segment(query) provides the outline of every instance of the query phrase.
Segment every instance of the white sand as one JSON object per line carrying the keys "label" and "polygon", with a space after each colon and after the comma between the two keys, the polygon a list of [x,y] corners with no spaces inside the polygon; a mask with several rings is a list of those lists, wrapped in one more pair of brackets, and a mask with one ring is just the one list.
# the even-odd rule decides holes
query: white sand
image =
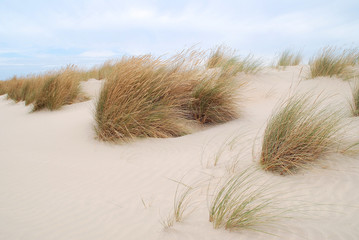
{"label": "white sand", "polygon": [[[323,166],[292,176],[283,177],[261,172],[272,180],[282,182],[281,190],[293,192],[294,200],[310,202],[305,217],[301,211],[292,218],[281,222],[279,227],[264,229],[278,236],[246,230],[232,233],[223,229],[214,229],[208,220],[207,191],[209,180],[216,183],[216,177],[227,176],[232,165],[230,157],[236,151],[242,151],[241,158],[236,167],[236,171],[258,163],[251,156],[254,137],[264,129],[267,118],[278,101],[289,94],[308,68],[304,67],[287,67],[283,72],[269,68],[254,76],[247,77],[250,83],[244,94],[240,119],[179,138],[169,139],[147,139],[124,145],[106,144],[95,140],[93,112],[94,100],[68,106],[59,111],[30,113],[30,108],[21,103],[16,104],[0,96],[0,103],[0,239],[8,240],[23,239],[29,240],[50,239],[83,240],[116,239],[126,240],[191,239],[240,239],[244,240],[269,239],[283,239],[340,240],[359,239],[359,157],[332,156]],[[170,213],[177,184],[174,180],[180,180],[187,184],[200,187],[192,199],[196,207],[194,211],[170,229],[164,229],[160,222]],[[316,94],[329,94],[338,106],[349,111],[350,88],[347,83],[339,79],[322,79],[302,80],[296,90],[304,91],[311,90]],[[233,151],[225,151],[217,166],[213,166],[214,155],[229,137],[240,132],[245,133]],[[83,89],[94,97],[102,85],[100,81],[92,80],[83,84]],[[350,118],[352,126],[359,125],[355,118]],[[291,206],[291,202],[283,202],[283,206]],[[347,133],[357,135],[358,131]]]}

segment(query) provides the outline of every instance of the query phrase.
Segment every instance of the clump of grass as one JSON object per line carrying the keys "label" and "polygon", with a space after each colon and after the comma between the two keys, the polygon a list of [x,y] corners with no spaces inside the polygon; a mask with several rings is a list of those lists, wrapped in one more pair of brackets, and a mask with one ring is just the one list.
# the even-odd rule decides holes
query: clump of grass
{"label": "clump of grass", "polygon": [[359,116],[359,83],[357,80],[354,85],[351,87],[352,95],[352,101],[350,107],[351,105],[351,111],[354,117],[355,116]]}
{"label": "clump of grass", "polygon": [[21,95],[21,90],[24,84],[24,80],[22,79],[18,79],[17,77],[13,77],[13,78],[7,81],[6,83],[6,87],[7,99],[11,99],[15,101],[16,102],[18,102],[22,100]]}
{"label": "clump of grass", "polygon": [[302,56],[300,52],[294,53],[293,53],[289,50],[284,50],[279,57],[278,61],[276,65],[276,67],[282,67],[291,66],[295,66],[300,64],[302,60]]}
{"label": "clump of grass", "polygon": [[79,101],[89,100],[84,94],[79,91],[79,81],[82,81],[84,76],[84,72],[73,65],[70,65],[65,68],[58,71],[51,71],[41,74],[34,74],[23,77],[14,77],[4,82],[3,85],[4,92],[7,93],[7,98],[16,101],[14,102],[25,101],[26,106],[33,103],[33,112],[43,108],[47,108],[51,110],[55,110],[66,104],[70,104]]}
{"label": "clump of grass", "polygon": [[277,220],[286,217],[285,214],[286,210],[279,207],[279,199],[273,194],[271,194],[271,188],[269,184],[259,184],[257,181],[259,176],[256,174],[256,170],[250,168],[237,174],[230,178],[221,186],[217,188],[209,206],[209,221],[213,223],[213,228],[224,228],[230,230],[241,230],[248,229],[258,231],[263,227],[266,226],[274,225]]}
{"label": "clump of grass", "polygon": [[244,73],[249,74],[249,73],[254,74],[262,69],[262,64],[261,60],[256,58],[250,54],[243,58],[238,57],[240,56],[235,56],[235,51],[231,50],[231,49],[220,46],[213,51],[209,57],[206,64],[207,68],[224,68],[226,73],[233,76],[240,72]]}
{"label": "clump of grass", "polygon": [[165,61],[148,56],[142,56],[140,57],[124,58],[115,64],[113,72],[109,75],[101,91],[96,107],[95,120],[96,118],[96,131],[99,139],[107,141],[126,141],[140,137],[153,137],[160,138],[181,136],[188,133],[190,129],[184,124],[189,121],[184,117],[190,113],[182,107],[189,103],[189,93],[185,81],[181,79],[181,70],[179,67],[175,68],[169,68],[171,62]]}
{"label": "clump of grass", "polygon": [[235,61],[236,59],[236,57],[234,55],[235,52],[232,50],[228,48],[222,46],[218,46],[214,51],[213,49],[207,61],[207,68],[214,68],[221,67],[226,64],[226,63]]}
{"label": "clump of grass", "polygon": [[305,168],[316,162],[318,158],[328,153],[338,151],[338,142],[341,136],[339,131],[341,127],[340,120],[340,113],[322,107],[322,101],[318,100],[312,101],[308,95],[302,95],[298,94],[291,97],[276,110],[272,114],[265,129],[260,160],[260,164],[265,170],[281,174],[289,174],[294,173],[301,169]]}
{"label": "clump of grass", "polygon": [[75,66],[71,65],[65,68],[54,74],[50,74],[44,77],[45,79],[42,87],[38,94],[34,96],[33,103],[33,111],[37,111],[46,108],[50,110],[56,110],[60,108],[64,105],[73,103],[77,101],[80,92],[79,85],[78,73]]}
{"label": "clump of grass", "polygon": [[86,71],[84,71],[85,80],[91,79],[95,79],[99,80],[106,79],[111,73],[114,69],[114,67],[116,63],[116,61],[112,60],[108,60],[101,65],[92,67],[92,68]]}
{"label": "clump of grass", "polygon": [[215,71],[201,70],[200,65],[203,61],[203,52],[187,50],[180,53],[166,60],[149,56],[125,58],[115,63],[102,90],[97,104],[95,117],[97,125],[96,130],[98,138],[107,141],[124,141],[140,137],[174,137],[186,134],[190,131],[186,124],[194,120],[203,124],[208,123],[222,123],[238,117],[238,90],[245,84],[233,75],[233,66],[227,66]]}
{"label": "clump of grass", "polygon": [[235,119],[239,117],[238,105],[239,95],[239,91],[245,84],[243,81],[227,74],[230,70],[228,68],[221,70],[219,74],[212,74],[201,79],[194,87],[192,91],[192,100],[190,101],[189,108],[192,114],[193,118],[203,124],[208,123],[223,123]]}
{"label": "clump of grass", "polygon": [[336,76],[346,79],[351,77],[353,73],[351,68],[358,63],[359,57],[359,52],[357,48],[340,50],[334,47],[326,47],[322,49],[321,48],[320,52],[309,61],[310,69],[310,77],[313,78],[321,76],[327,76],[331,77]]}
{"label": "clump of grass", "polygon": [[7,89],[6,84],[8,84],[4,81],[0,81],[0,96],[6,94],[7,93]]}

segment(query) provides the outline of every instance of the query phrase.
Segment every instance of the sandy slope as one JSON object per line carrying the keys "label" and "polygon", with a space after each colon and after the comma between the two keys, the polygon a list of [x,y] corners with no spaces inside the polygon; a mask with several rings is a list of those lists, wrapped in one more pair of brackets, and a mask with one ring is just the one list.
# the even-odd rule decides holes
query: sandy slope
{"label": "sandy slope", "polygon": [[[337,105],[348,110],[349,84],[338,79],[324,79],[301,80],[307,66],[287,68],[283,71],[267,69],[257,75],[248,77],[249,85],[243,94],[242,117],[235,121],[179,138],[169,139],[148,139],[125,145],[115,145],[98,142],[94,138],[93,121],[94,100],[65,107],[60,111],[29,113],[30,109],[22,103],[16,104],[0,96],[0,239],[64,239],[69,240],[90,239],[146,239],[150,240],[165,239],[293,239],[331,240],[359,239],[359,162],[357,157],[332,156],[322,167],[295,176],[281,177],[263,173],[271,181],[280,183],[281,191],[293,192],[291,199],[309,203],[305,210],[306,215],[301,212],[284,221],[276,229],[263,229],[279,236],[249,231],[231,232],[221,229],[214,229],[208,220],[207,199],[209,182],[215,184],[219,177],[228,175],[231,170],[237,171],[256,164],[252,159],[252,147],[255,137],[260,135],[268,116],[278,100],[288,95],[289,91],[303,91],[312,90],[314,94],[329,94]],[[176,223],[171,229],[164,230],[161,222],[171,210],[178,180],[199,188],[192,197],[196,209],[180,223]],[[233,134],[242,134],[233,150],[226,149],[215,167],[214,160],[215,154]],[[91,80],[82,85],[85,91],[95,97],[102,82]],[[240,151],[241,159],[234,168],[230,156]],[[291,201],[283,201],[283,206],[291,207]],[[350,124],[359,126],[359,122],[352,118]]]}

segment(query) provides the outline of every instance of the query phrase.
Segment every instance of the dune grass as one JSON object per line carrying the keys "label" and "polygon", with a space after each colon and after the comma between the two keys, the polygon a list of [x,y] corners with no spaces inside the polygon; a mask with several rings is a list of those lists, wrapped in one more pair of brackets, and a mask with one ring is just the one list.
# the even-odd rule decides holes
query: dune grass
{"label": "dune grass", "polygon": [[209,221],[212,222],[214,228],[224,228],[228,230],[235,230],[237,231],[247,229],[257,231],[263,231],[263,227],[267,227],[275,224],[279,220],[286,217],[285,214],[286,210],[279,207],[279,200],[276,195],[271,193],[272,190],[270,184],[259,184],[257,181],[259,176],[256,174],[256,170],[253,168],[249,168],[236,174],[228,179],[223,185],[218,186],[209,204]]}
{"label": "dune grass", "polygon": [[109,60],[98,66],[95,66],[86,71],[83,71],[83,78],[84,80],[93,79],[102,80],[107,78],[107,76],[109,76],[114,69],[114,64],[115,66],[116,62],[115,60]]}
{"label": "dune grass", "polygon": [[341,50],[335,47],[325,47],[318,52],[309,62],[310,68],[310,78],[313,78],[323,76],[327,76],[331,77],[335,76],[340,77],[346,79],[351,78],[353,74],[353,70],[352,67],[358,64],[359,58],[359,52],[358,48],[347,49]]}
{"label": "dune grass", "polygon": [[192,99],[189,105],[190,111],[192,114],[193,118],[203,124],[208,123],[223,123],[235,119],[239,117],[239,108],[238,104],[239,100],[239,91],[245,84],[245,82],[233,76],[227,74],[230,69],[221,69],[219,74],[213,74],[205,77],[198,81],[194,87],[192,93]]}
{"label": "dune grass", "polygon": [[34,75],[36,74],[29,75],[25,77],[14,77],[9,80],[2,82],[2,86],[3,92],[7,94],[7,98],[16,101],[14,102],[25,101],[25,105],[33,104],[33,111],[37,111],[44,108],[51,110],[56,110],[60,108],[64,105],[89,99],[84,94],[80,92],[79,86],[79,82],[83,80],[84,75],[83,72],[73,65],[70,65],[57,71],[50,71],[45,73]]}
{"label": "dune grass", "polygon": [[37,111],[45,108],[51,110],[55,110],[59,109],[64,105],[71,104],[79,100],[80,94],[79,82],[80,83],[78,71],[74,65],[70,65],[63,69],[58,72],[49,74],[42,77],[44,78],[41,89],[38,93],[33,100],[33,111]]}
{"label": "dune grass", "polygon": [[272,113],[264,133],[260,162],[261,166],[266,170],[284,175],[294,173],[315,163],[319,158],[328,153],[338,151],[338,142],[341,136],[340,129],[342,127],[340,123],[340,113],[335,111],[331,111],[330,108],[323,106],[322,101],[318,100],[311,100],[308,94],[298,94],[291,97]]}
{"label": "dune grass", "polygon": [[239,117],[239,108],[238,104],[239,100],[239,92],[246,84],[241,78],[236,75],[240,72],[256,72],[259,68],[256,62],[250,60],[251,56],[241,62],[232,56],[234,51],[220,47],[213,51],[206,64],[210,71],[206,73],[198,75],[197,80],[193,82],[192,97],[189,106],[190,111],[194,119],[203,124],[214,124],[227,122]]}
{"label": "dune grass", "polygon": [[15,101],[16,102],[18,102],[22,100],[21,95],[21,90],[24,84],[24,80],[20,79],[18,79],[15,77],[14,77],[8,81],[5,82],[6,86],[7,99],[11,99]]}
{"label": "dune grass", "polygon": [[162,224],[165,228],[169,228],[173,226],[175,222],[182,222],[184,217],[188,214],[193,210],[192,196],[194,192],[195,188],[192,187],[181,182],[178,182],[178,183],[174,197],[173,212],[168,215],[163,221],[162,219]]}
{"label": "dune grass", "polygon": [[181,70],[178,68],[169,68],[168,62],[148,56],[124,58],[115,65],[115,69],[108,77],[101,91],[96,107],[95,119],[97,124],[96,129],[97,135],[99,139],[107,141],[125,141],[140,137],[153,137],[160,138],[181,136],[190,132],[185,124],[188,120],[184,117],[189,114],[183,108],[188,102],[189,91],[183,79],[181,82]]}
{"label": "dune grass", "polygon": [[351,105],[350,103],[351,111],[353,116],[359,116],[359,83],[357,79],[354,84],[351,86],[352,98]]}
{"label": "dune grass", "polygon": [[277,68],[282,67],[291,66],[295,66],[300,64],[302,60],[302,56],[300,52],[294,53],[287,49],[288,50],[283,51],[279,57],[279,58],[276,65]]}
{"label": "dune grass", "polygon": [[212,51],[208,59],[206,64],[207,68],[224,68],[227,74],[235,75],[240,72],[248,74],[254,74],[262,69],[262,61],[256,58],[250,54],[242,58],[238,56],[235,56],[235,51],[223,46],[221,46]]}
{"label": "dune grass", "polygon": [[227,122],[238,117],[238,91],[245,83],[236,78],[231,67],[225,67],[214,71],[204,70],[200,67],[203,61],[203,52],[194,51],[190,49],[165,60],[148,56],[125,58],[115,63],[100,94],[95,113],[97,135],[99,139],[107,141],[124,141],[136,138],[147,137],[172,137],[181,136],[191,131],[188,126],[194,120],[202,124]]}

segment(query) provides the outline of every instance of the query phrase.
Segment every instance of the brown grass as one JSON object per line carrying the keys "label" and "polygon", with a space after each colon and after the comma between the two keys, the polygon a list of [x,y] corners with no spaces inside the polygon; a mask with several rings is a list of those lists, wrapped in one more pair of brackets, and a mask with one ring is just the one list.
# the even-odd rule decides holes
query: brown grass
{"label": "brown grass", "polygon": [[78,77],[80,76],[75,66],[71,65],[64,68],[54,74],[50,74],[43,76],[44,78],[41,90],[35,97],[33,104],[33,111],[37,111],[46,108],[50,110],[56,110],[60,108],[64,105],[71,104],[77,101],[79,96],[80,91],[79,86],[80,80]]}
{"label": "brown grass", "polygon": [[233,70],[229,68],[224,68],[218,73],[212,73],[200,79],[194,87],[192,93],[192,99],[189,106],[193,118],[203,124],[206,123],[223,123],[235,119],[239,117],[239,108],[238,104],[239,98],[239,88],[240,90],[245,83],[231,74],[227,73]]}
{"label": "brown grass", "polygon": [[[218,47],[212,51],[208,59],[206,64],[207,68],[221,68],[225,69],[228,68],[225,72],[235,75],[240,72],[248,74],[254,74],[262,69],[262,61],[256,58],[250,54],[243,58],[235,55],[235,51],[229,48],[222,46]],[[228,69],[232,70],[229,73]]]}
{"label": "brown grass", "polygon": [[7,93],[7,98],[16,101],[14,102],[25,101],[26,105],[33,103],[33,112],[45,108],[51,110],[55,110],[60,108],[64,105],[80,101],[89,100],[86,96],[79,91],[79,82],[84,78],[84,72],[73,65],[70,65],[58,71],[51,71],[41,74],[35,75],[35,74],[24,77],[14,77],[11,79],[1,83],[1,88],[4,93]]}
{"label": "brown grass", "polygon": [[300,52],[294,53],[287,49],[288,50],[283,51],[279,57],[278,61],[276,65],[277,69],[278,67],[295,66],[300,64],[302,60],[302,54],[301,56]]}
{"label": "brown grass", "polygon": [[182,69],[179,67],[171,67],[171,62],[158,59],[148,55],[147,56],[124,58],[116,64],[113,72],[108,76],[107,80],[102,89],[96,108],[95,118],[97,123],[96,128],[97,135],[99,139],[107,141],[126,141],[140,137],[153,137],[157,138],[176,137],[189,133],[189,128],[184,124],[188,121],[185,116],[189,114],[183,107],[189,102],[189,93],[188,88],[190,82],[182,78]]}
{"label": "brown grass", "polygon": [[139,57],[123,58],[114,65],[101,92],[95,114],[97,135],[100,139],[108,141],[125,141],[139,137],[174,137],[186,134],[190,131],[186,124],[195,120],[201,123],[222,123],[238,117],[238,91],[244,83],[236,79],[232,66],[214,70],[200,69],[204,59],[202,52],[189,49],[165,60],[147,55]]}
{"label": "brown grass", "polygon": [[310,78],[313,78],[323,76],[327,76],[331,77],[335,76],[340,77],[346,79],[351,78],[353,74],[353,70],[352,67],[358,64],[359,58],[359,52],[358,48],[348,49],[341,50],[335,47],[325,47],[318,52],[309,62],[310,68]]}
{"label": "brown grass", "polygon": [[6,94],[7,92],[6,82],[4,81],[0,81],[0,96]]}

